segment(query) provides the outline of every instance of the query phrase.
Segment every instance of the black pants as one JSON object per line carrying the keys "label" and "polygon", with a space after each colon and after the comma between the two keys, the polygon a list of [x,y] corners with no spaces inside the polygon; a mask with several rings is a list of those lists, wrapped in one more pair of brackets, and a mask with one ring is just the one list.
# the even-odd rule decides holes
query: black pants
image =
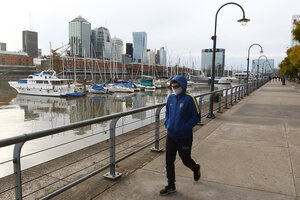
{"label": "black pants", "polygon": [[191,151],[193,139],[192,138],[177,140],[172,139],[171,137],[167,136],[166,147],[166,166],[168,183],[170,184],[174,184],[175,182],[175,170],[174,163],[176,159],[176,156],[177,150],[184,165],[191,169],[192,171],[196,171],[197,170],[197,166],[195,162],[191,157]]}

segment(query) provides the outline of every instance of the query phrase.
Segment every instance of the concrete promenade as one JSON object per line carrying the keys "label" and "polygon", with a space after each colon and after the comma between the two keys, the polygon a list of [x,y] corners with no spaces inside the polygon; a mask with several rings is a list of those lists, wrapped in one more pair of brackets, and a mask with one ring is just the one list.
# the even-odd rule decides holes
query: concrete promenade
{"label": "concrete promenade", "polygon": [[287,83],[284,87],[279,81],[273,81],[268,83],[242,100],[224,113],[218,114],[216,119],[211,121],[194,133],[194,139],[192,157],[201,164],[202,176],[200,182],[193,182],[192,173],[178,158],[176,164],[176,182],[177,192],[164,197],[159,195],[159,191],[164,187],[166,183],[164,161],[165,154],[163,153],[155,159],[126,177],[120,179],[112,186],[93,199],[101,200],[138,199],[178,199],[183,200],[191,199],[204,200],[220,199],[224,200],[253,199],[273,200],[278,199],[300,199],[300,85]]}
{"label": "concrete promenade", "polygon": [[[146,162],[139,161],[142,159],[147,160],[148,149],[137,154],[119,163],[116,169],[124,175],[116,181],[106,180],[99,174],[54,198],[55,199],[86,199],[105,200],[138,199],[146,200],[161,199],[184,200],[213,200],[217,199],[228,200],[238,200],[242,199],[251,200],[283,200],[300,199],[300,85],[288,83],[284,86],[278,81],[271,81],[265,85],[244,98],[238,103],[221,113],[217,113],[217,118],[213,120],[204,120],[204,126],[194,132],[194,138],[192,156],[196,162],[200,162],[202,175],[199,182],[194,182],[192,172],[184,166],[178,156],[176,162],[176,183],[177,191],[167,196],[160,196],[159,192],[167,183],[165,175],[164,153],[151,153],[151,158]],[[123,170],[130,165],[138,168],[134,170]]]}

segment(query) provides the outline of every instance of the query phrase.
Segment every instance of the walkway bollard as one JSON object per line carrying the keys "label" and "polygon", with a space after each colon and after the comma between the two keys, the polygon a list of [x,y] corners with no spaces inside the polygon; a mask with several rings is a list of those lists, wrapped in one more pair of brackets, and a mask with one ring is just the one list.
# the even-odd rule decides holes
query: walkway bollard
{"label": "walkway bollard", "polygon": [[199,101],[198,105],[199,109],[200,114],[199,112],[200,117],[200,121],[196,124],[201,126],[204,125],[201,121],[202,117],[201,114],[202,116],[202,102],[203,96],[200,96],[199,99],[198,103]]}
{"label": "walkway bollard", "polygon": [[116,172],[115,169],[115,132],[117,121],[121,118],[116,118],[112,120],[110,124],[110,139],[109,137],[110,143],[110,172],[109,172],[102,176],[109,179],[114,180],[118,178],[122,175],[122,173]]}
{"label": "walkway bollard", "polygon": [[218,111],[216,112],[221,113],[221,107],[222,95],[223,91],[221,91],[220,93],[219,91],[219,95],[218,102],[219,100],[218,105]]}
{"label": "walkway bollard", "polygon": [[14,170],[15,188],[15,199],[18,200],[22,200],[22,187],[21,170],[21,160],[20,155],[22,147],[24,144],[24,142],[19,143],[15,144],[13,154],[13,162]]}
{"label": "walkway bollard", "polygon": [[160,121],[160,112],[163,107],[160,107],[156,109],[155,120],[155,146],[151,148],[151,151],[157,152],[161,152],[163,149],[159,147],[159,137]]}

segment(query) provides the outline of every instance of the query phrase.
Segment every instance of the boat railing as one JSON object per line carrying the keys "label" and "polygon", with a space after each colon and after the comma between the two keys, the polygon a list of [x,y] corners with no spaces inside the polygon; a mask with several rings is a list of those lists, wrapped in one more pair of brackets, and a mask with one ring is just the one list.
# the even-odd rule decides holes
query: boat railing
{"label": "boat railing", "polygon": [[[50,199],[95,175],[109,168],[109,172],[104,175],[104,177],[114,180],[123,175],[119,172],[116,172],[116,164],[152,145],[151,150],[157,152],[163,151],[159,144],[160,140],[166,137],[166,129],[162,130],[162,125],[161,120],[164,116],[164,112],[162,111],[167,103],[162,103],[118,113],[77,122],[71,124],[31,133],[28,133],[0,140],[0,148],[14,145],[13,154],[12,159],[4,162],[0,161],[0,165],[6,163],[12,162],[14,170],[13,175],[14,182],[13,186],[0,190],[0,198],[8,193],[12,194],[14,189],[14,197],[19,200],[35,193],[40,192],[40,188],[34,191],[30,191],[23,195],[23,191],[22,189],[24,184],[33,184],[31,182],[37,178],[32,178],[32,180],[22,181],[21,158],[31,156],[33,153],[21,157],[21,151],[24,144],[33,140],[60,133],[91,125],[110,121],[109,132],[109,150],[108,155],[106,159],[108,163],[104,164],[96,170],[86,175],[71,183],[65,185],[59,189],[55,190],[56,187],[48,188],[47,191],[47,195],[41,198],[40,196],[37,198],[46,199]],[[116,158],[116,149],[117,127],[117,122],[122,118],[150,110],[154,111],[155,115],[150,117],[155,124],[154,129],[145,131],[151,135],[147,137],[146,143],[130,152]],[[248,95],[256,89],[264,84],[268,80],[259,80],[259,82],[254,81],[247,84],[241,84],[236,86],[210,92],[193,96],[195,97],[199,107],[201,118],[207,117],[209,113],[208,106],[210,97],[214,97],[214,101],[213,103],[217,105],[213,111],[221,112],[222,108],[225,109],[229,108],[229,105],[236,103],[246,95]],[[201,119],[199,125],[202,125]],[[55,147],[62,146],[63,145],[58,145]],[[41,188],[47,188],[47,186],[45,186]],[[134,145],[141,145],[138,143]],[[38,150],[39,153],[42,150]]]}

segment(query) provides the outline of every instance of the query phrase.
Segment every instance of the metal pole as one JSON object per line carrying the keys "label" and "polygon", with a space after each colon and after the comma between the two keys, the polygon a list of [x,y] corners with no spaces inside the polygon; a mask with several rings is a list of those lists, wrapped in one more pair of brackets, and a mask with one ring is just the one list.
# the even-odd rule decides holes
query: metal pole
{"label": "metal pole", "polygon": [[160,121],[160,112],[163,107],[160,107],[156,109],[155,120],[155,146],[151,148],[151,151],[160,152],[163,150],[163,149],[159,147],[159,137]]}
{"label": "metal pole", "polygon": [[20,143],[15,144],[13,154],[13,162],[14,170],[15,188],[15,199],[18,200],[22,200],[22,185],[21,168],[21,162],[20,155],[22,147],[24,144],[24,142],[20,142]]}
{"label": "metal pole", "polygon": [[118,178],[123,174],[120,173],[115,171],[115,132],[117,121],[121,118],[116,118],[112,120],[110,124],[110,158],[110,172],[109,172],[102,176],[109,179],[114,180]]}
{"label": "metal pole", "polygon": [[[213,47],[212,52],[213,50],[212,60],[211,85],[211,92],[215,91],[214,90],[214,86],[215,72],[215,65],[216,47],[216,42],[217,38],[216,34],[217,26],[217,17],[220,10],[225,6],[231,4],[238,6],[242,10],[243,16],[244,17],[240,20],[237,21],[241,22],[244,21],[248,21],[250,20],[245,18],[245,13],[243,8],[238,4],[234,2],[230,2],[221,6],[217,11],[215,17],[214,35],[210,38],[213,40]],[[210,100],[209,113],[207,116],[209,118],[215,118],[215,116],[213,113],[213,96],[210,96]]]}
{"label": "metal pole", "polygon": [[248,53],[247,64],[247,73],[246,82],[247,84],[246,93],[248,96],[248,86],[249,72],[249,63],[250,51],[251,47],[256,45],[260,47],[261,48],[261,52],[263,52],[262,46],[258,44],[254,43],[256,44],[252,44],[248,49]]}
{"label": "metal pole", "polygon": [[235,87],[235,103],[237,103],[237,87]]}
{"label": "metal pole", "polygon": [[231,88],[231,99],[230,97],[231,101],[230,99],[230,105],[233,105],[233,89],[235,88]]}
{"label": "metal pole", "polygon": [[218,111],[216,112],[221,113],[221,106],[222,96],[221,98],[222,94],[222,91],[217,94],[219,94],[218,101],[219,101],[218,104]]}
{"label": "metal pole", "polygon": [[225,104],[224,108],[227,109],[228,109],[228,89],[224,90],[226,91],[225,96]]}
{"label": "metal pole", "polygon": [[203,125],[201,121],[202,117],[202,111],[201,113],[202,109],[202,102],[203,96],[200,96],[198,103],[199,101],[198,105],[199,109],[200,120],[197,125]]}

